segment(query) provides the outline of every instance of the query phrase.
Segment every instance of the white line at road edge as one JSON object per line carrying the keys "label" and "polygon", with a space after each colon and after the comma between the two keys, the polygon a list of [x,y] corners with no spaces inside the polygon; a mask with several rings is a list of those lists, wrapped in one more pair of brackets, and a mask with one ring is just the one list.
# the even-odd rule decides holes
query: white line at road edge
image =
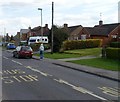
{"label": "white line at road edge", "polygon": [[24,65],[23,64],[14,60],[11,61],[20,65]]}
{"label": "white line at road edge", "polygon": [[4,56],[3,58],[8,59],[8,58]]}
{"label": "white line at road edge", "polygon": [[59,79],[53,79],[56,81],[60,83],[65,84],[72,87],[74,90],[84,93],[86,93],[99,99],[104,100],[108,100],[95,94],[92,93],[94,92],[88,91],[88,90],[81,87],[78,87],[69,83],[68,82],[61,79],[57,80]]}
{"label": "white line at road edge", "polygon": [[27,68],[33,71],[40,73],[42,75],[47,77],[48,76],[52,76],[52,75],[45,73],[37,69],[35,69],[30,66],[24,66]]}
{"label": "white line at road edge", "polygon": [[[69,86],[73,88],[71,89],[73,89],[80,92],[85,93],[86,93],[97,98],[101,100],[108,100],[95,94],[93,94],[93,92],[87,90],[87,89],[73,85],[68,82],[61,79],[57,80],[59,79],[53,79],[53,80],[58,82],[62,84],[68,85]],[[24,66],[27,68],[32,70],[33,71],[40,73],[42,75],[47,77],[48,76],[54,76],[49,74],[39,71],[41,70],[39,70],[35,69],[30,66]]]}

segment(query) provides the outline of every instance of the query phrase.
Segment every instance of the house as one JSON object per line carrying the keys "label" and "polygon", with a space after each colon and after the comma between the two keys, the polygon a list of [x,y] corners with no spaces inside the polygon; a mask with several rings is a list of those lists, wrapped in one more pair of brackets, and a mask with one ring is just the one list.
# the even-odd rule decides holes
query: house
{"label": "house", "polygon": [[30,26],[28,29],[21,29],[20,32],[20,41],[27,41],[28,35],[30,30]]}
{"label": "house", "polygon": [[18,46],[20,42],[20,32],[16,32],[18,33],[14,36],[15,44],[17,46]]}
{"label": "house", "polygon": [[96,25],[92,28],[86,28],[88,27],[84,28],[90,33],[90,37],[93,39],[102,39],[103,40],[102,44],[103,42],[103,45],[105,45],[113,41],[120,41],[119,35],[120,37],[119,33],[120,34],[118,31],[120,31],[120,23],[105,24],[103,24],[103,21],[99,21],[99,25]]}
{"label": "house", "polygon": [[86,39],[90,38],[90,36],[89,32],[80,25],[74,26],[72,26],[68,27],[68,24],[64,24],[63,30],[69,34],[68,40],[75,40]]}
{"label": "house", "polygon": [[[44,27],[38,26],[39,27],[34,27],[33,30],[32,28],[29,36],[39,36],[43,35],[44,36],[49,36],[50,32],[49,27],[48,29],[48,24],[44,24],[46,25]],[[42,33],[43,34],[41,34],[41,33]]]}
{"label": "house", "polygon": [[68,27],[68,24],[64,24],[64,29],[69,35],[68,41],[69,40],[79,40],[83,39],[81,40],[88,39],[102,39],[102,44],[105,45],[113,41],[120,41],[120,23],[105,24],[104,25],[102,20],[101,19],[99,22],[99,25],[95,25],[94,27],[83,27],[82,25],[72,26]]}
{"label": "house", "polygon": [[[30,36],[39,36],[43,35],[44,36],[49,36],[50,32],[49,27],[48,29],[48,24],[44,24],[46,25],[44,27],[38,26],[39,27],[34,27],[32,30],[30,26],[28,29],[21,29],[20,32],[20,40],[23,41],[27,41]],[[41,33],[42,33],[43,34],[41,34]]]}

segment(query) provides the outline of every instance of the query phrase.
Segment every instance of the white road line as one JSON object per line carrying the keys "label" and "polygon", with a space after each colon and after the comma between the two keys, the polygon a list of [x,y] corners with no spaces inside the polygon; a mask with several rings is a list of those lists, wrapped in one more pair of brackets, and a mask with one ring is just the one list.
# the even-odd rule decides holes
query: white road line
{"label": "white road line", "polygon": [[99,99],[104,100],[108,100],[104,98],[95,94],[93,94],[93,92],[87,90],[87,89],[73,85],[68,82],[61,79],[57,80],[59,79],[52,79],[60,83],[65,84],[72,87],[74,90],[81,92],[85,94],[86,93]]}
{"label": "white road line", "polygon": [[8,59],[8,58],[4,56],[3,58]]}
{"label": "white road line", "polygon": [[23,64],[14,60],[11,61],[20,65],[24,65]]}
{"label": "white road line", "polygon": [[[66,81],[61,79],[53,79],[53,80],[62,84],[69,85],[67,86],[73,87],[71,88],[77,91],[81,92],[85,94],[85,93],[95,97],[102,100],[108,100],[104,98],[95,94],[93,94],[93,92],[87,90],[87,89],[73,85]],[[52,75],[42,72],[39,70],[35,69],[30,66],[24,66],[27,68],[32,70],[33,71],[40,73],[42,75],[47,77],[48,75],[51,76],[52,76]]]}
{"label": "white road line", "polygon": [[33,68],[30,66],[24,66],[27,68],[32,70],[33,71],[40,73],[42,75],[47,77],[48,76],[54,76],[49,74],[48,74],[41,71],[37,69]]}

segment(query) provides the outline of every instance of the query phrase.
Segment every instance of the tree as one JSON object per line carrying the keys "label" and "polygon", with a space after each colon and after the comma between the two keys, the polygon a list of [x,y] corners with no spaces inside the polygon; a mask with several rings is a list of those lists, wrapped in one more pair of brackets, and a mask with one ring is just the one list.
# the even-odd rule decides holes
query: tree
{"label": "tree", "polygon": [[15,40],[14,39],[13,35],[11,35],[10,40],[11,41]]}
{"label": "tree", "polygon": [[53,30],[53,52],[59,52],[60,49],[63,42],[63,41],[67,40],[68,36],[68,34],[60,27],[58,27],[54,25]]}
{"label": "tree", "polygon": [[6,37],[6,42],[9,42],[9,36],[7,32]]}

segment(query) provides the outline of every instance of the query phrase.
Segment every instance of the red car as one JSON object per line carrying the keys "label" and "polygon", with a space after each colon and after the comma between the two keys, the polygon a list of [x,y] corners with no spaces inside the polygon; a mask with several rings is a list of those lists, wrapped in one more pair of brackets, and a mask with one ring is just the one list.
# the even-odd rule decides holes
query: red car
{"label": "red car", "polygon": [[32,58],[33,52],[32,48],[29,46],[19,46],[15,48],[17,49],[13,51],[13,57],[19,58],[22,57],[27,57]]}

